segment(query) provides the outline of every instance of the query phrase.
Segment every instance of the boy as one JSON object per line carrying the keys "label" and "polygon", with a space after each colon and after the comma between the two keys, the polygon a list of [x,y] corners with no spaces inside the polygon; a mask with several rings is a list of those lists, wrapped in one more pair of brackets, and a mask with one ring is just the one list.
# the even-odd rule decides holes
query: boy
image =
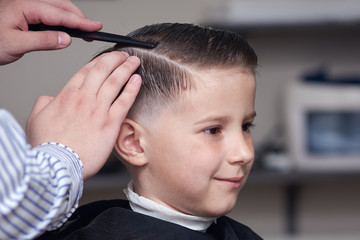
{"label": "boy", "polygon": [[128,201],[123,200],[103,201],[81,207],[70,221],[60,230],[44,237],[64,239],[80,238],[85,239],[262,239],[247,227],[225,216],[235,205],[239,191],[244,185],[254,160],[254,150],[250,129],[256,115],[254,111],[256,54],[244,39],[237,34],[188,24],[160,24],[143,27],[129,35],[138,40],[159,43],[154,49],[125,48],[117,45],[104,52],[125,51],[140,58],[142,63],[138,71],[144,81],[137,98],[122,125],[115,146],[116,151],[131,174],[132,180],[125,191]]}

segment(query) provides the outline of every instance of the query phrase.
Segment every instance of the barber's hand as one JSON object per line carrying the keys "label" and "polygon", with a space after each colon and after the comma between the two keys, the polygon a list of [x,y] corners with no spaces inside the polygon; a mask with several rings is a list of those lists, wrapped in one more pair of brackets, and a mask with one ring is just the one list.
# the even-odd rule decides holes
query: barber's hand
{"label": "barber's hand", "polygon": [[97,31],[102,28],[102,24],[88,19],[82,13],[70,0],[0,0],[0,66],[17,60],[22,57],[25,53],[37,50],[52,50],[64,48],[70,45],[71,41],[71,37],[67,34],[63,32],[51,31],[34,32],[28,31],[28,24],[34,24],[43,23],[49,25],[60,25],[85,31]]}
{"label": "barber's hand", "polygon": [[[68,83],[56,97],[43,96],[39,98],[35,104],[29,119],[27,129],[27,134],[29,141],[33,147],[45,142],[57,142],[68,146],[74,150],[79,156],[84,166],[84,180],[86,180],[98,172],[105,163],[112,151],[122,123],[134,101],[141,85],[141,77],[136,74],[132,75],[140,64],[140,60],[133,56],[128,58],[127,53],[115,52],[111,52],[100,56],[88,64],[72,77]],[[123,93],[116,99],[121,87],[128,81]]]}

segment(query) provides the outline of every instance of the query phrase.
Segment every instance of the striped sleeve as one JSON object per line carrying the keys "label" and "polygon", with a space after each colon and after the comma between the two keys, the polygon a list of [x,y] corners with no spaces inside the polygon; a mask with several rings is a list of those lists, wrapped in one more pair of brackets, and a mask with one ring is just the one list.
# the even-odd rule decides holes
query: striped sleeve
{"label": "striped sleeve", "polygon": [[71,215],[77,207],[78,201],[81,196],[83,186],[81,161],[74,151],[64,145],[56,143],[46,143],[32,149],[27,142],[25,134],[11,114],[4,110],[0,110],[0,239],[31,239],[46,230],[52,230],[61,226]]}

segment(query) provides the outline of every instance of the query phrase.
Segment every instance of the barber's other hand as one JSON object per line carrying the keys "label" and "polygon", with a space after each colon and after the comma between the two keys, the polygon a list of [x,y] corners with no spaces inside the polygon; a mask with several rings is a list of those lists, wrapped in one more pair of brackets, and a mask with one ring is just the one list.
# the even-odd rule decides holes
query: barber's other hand
{"label": "barber's other hand", "polygon": [[[75,74],[55,98],[47,96],[39,97],[35,104],[29,119],[27,129],[27,134],[29,141],[33,147],[45,142],[57,142],[68,146],[74,150],[79,156],[84,166],[84,180],[86,180],[98,172],[105,163],[112,151],[122,123],[134,101],[141,85],[141,77],[136,74],[132,75],[140,64],[140,60],[133,56],[128,58],[127,53],[117,52],[111,52],[100,56],[88,64]],[[116,99],[121,87],[128,81],[123,93]]]}
{"label": "barber's other hand", "polygon": [[71,44],[71,37],[67,34],[63,32],[51,31],[32,32],[28,30],[28,24],[34,24],[43,23],[49,25],[60,25],[85,31],[97,31],[102,28],[102,24],[88,19],[84,16],[80,9],[69,0],[0,0],[0,66],[17,60],[22,57],[25,53],[37,50],[52,50],[65,48]]}

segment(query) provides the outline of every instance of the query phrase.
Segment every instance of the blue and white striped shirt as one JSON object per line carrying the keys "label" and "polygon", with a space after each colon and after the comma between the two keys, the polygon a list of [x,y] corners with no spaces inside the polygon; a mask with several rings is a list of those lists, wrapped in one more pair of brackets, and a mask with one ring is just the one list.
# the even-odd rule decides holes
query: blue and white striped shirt
{"label": "blue and white striped shirt", "polygon": [[5,110],[0,109],[0,239],[31,239],[38,235],[46,230],[52,230],[58,228],[68,219],[78,206],[78,202],[81,196],[83,188],[82,163],[76,153],[66,146],[58,143],[45,143],[32,149],[27,141],[25,133],[9,112]]}

